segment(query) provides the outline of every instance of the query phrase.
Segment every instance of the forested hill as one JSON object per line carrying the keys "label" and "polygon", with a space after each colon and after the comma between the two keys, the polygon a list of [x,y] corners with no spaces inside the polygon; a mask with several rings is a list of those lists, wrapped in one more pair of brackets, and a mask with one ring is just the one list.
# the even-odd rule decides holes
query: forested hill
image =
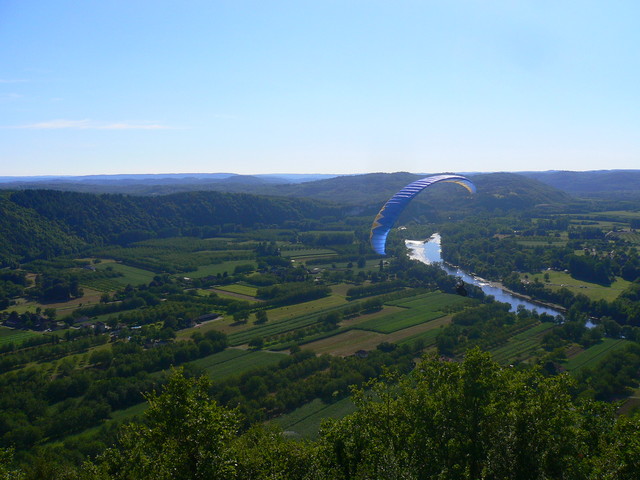
{"label": "forested hill", "polygon": [[609,197],[624,198],[624,197],[635,198],[640,197],[640,170],[602,170],[582,172],[568,171],[522,172],[521,174],[544,183],[558,189],[577,196],[598,197],[605,195]]}
{"label": "forested hill", "polygon": [[[12,188],[16,190],[43,189],[97,193],[115,193],[148,196],[165,195],[188,191],[214,191],[263,195],[297,197],[328,201],[345,205],[375,208],[407,184],[428,175],[399,172],[389,174],[385,173],[339,176],[304,175],[254,176],[227,174],[213,174],[197,176],[179,175],[151,175],[74,177],[58,179],[26,179],[19,181],[0,178],[0,188]],[[527,208],[540,204],[556,204],[570,201],[565,185],[561,183],[557,186],[548,183],[544,175],[539,178],[507,173],[492,173],[471,176],[479,190],[474,205],[491,209]],[[441,202],[448,207],[456,186],[442,185],[417,200]]]}
{"label": "forested hill", "polygon": [[27,190],[0,194],[0,260],[2,264],[32,258],[73,252],[87,245],[114,243],[123,244],[157,236],[191,235],[200,236],[213,235],[240,227],[255,227],[275,225],[302,228],[326,218],[340,218],[342,211],[340,207],[312,200],[214,192],[194,192],[154,197],[139,197],[107,194],[97,195],[47,190]]}
{"label": "forested hill", "polygon": [[512,209],[530,208],[539,205],[568,204],[574,199],[568,194],[534,179],[511,173],[494,173],[476,175],[471,177],[478,188],[479,204],[487,209],[500,208],[505,210]]}
{"label": "forested hill", "polygon": [[[465,194],[456,184],[440,184],[435,188],[426,189],[415,201],[429,204],[436,208],[449,208],[463,204],[467,208],[493,209],[498,208],[505,210],[530,208],[543,204],[566,204],[572,201],[572,197],[566,193],[533,179],[510,173],[493,173],[469,176],[476,185],[478,192],[471,204],[464,201]],[[348,205],[379,205],[404,186],[425,176],[400,172],[391,174],[381,173],[338,177],[330,179],[291,185],[286,185],[279,189],[281,195],[330,200]]]}

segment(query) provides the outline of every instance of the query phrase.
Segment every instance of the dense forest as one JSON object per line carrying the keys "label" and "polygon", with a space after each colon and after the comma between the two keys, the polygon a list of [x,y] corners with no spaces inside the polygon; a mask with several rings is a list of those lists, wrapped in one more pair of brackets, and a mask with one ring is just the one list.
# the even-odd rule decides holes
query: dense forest
{"label": "dense forest", "polygon": [[45,190],[26,190],[0,195],[1,222],[0,259],[4,267],[13,262],[38,258],[50,258],[57,255],[79,251],[88,245],[126,244],[157,237],[162,238],[183,235],[207,237],[244,228],[258,228],[272,225],[308,228],[322,220],[340,218],[342,207],[312,201],[211,192],[198,192],[159,197],[135,197],[119,195],[95,195]]}

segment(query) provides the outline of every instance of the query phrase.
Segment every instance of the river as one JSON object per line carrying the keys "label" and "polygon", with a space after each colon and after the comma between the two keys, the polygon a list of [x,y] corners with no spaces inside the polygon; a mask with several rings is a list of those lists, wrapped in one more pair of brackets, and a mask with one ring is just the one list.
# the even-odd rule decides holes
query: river
{"label": "river", "polygon": [[441,237],[437,232],[426,241],[405,240],[405,244],[410,250],[410,258],[420,261],[426,264],[437,264],[449,274],[461,278],[464,282],[480,287],[485,294],[493,296],[497,301],[510,304],[513,312],[517,311],[518,306],[522,305],[528,310],[535,310],[539,313],[546,313],[553,316],[562,315],[560,311],[521,298],[486,280],[443,262],[441,254]]}

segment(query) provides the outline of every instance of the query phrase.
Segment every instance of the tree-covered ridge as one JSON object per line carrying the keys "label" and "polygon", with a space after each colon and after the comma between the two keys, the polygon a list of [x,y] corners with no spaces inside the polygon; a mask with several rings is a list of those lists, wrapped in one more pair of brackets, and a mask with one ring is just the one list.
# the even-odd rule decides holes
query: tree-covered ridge
{"label": "tree-covered ridge", "polygon": [[[213,236],[221,232],[274,225],[292,227],[306,230],[349,215],[374,216],[384,201],[401,188],[420,177],[409,173],[346,176],[312,182],[277,186],[236,185],[238,191],[266,194],[271,196],[255,196],[244,193],[190,192],[159,196],[140,197],[117,194],[93,194],[47,190],[27,190],[3,193],[0,199],[0,256],[4,265],[12,262],[79,251],[86,245],[126,244],[150,238],[184,235],[199,236]],[[430,221],[440,221],[454,214],[461,216],[475,215],[478,211],[520,210],[542,205],[562,205],[572,201],[567,195],[532,179],[512,174],[489,174],[472,177],[478,188],[478,195],[468,198],[454,190],[455,186],[443,185],[421,194],[400,219],[424,218]]]}
{"label": "tree-covered ridge", "polygon": [[638,198],[638,192],[640,188],[640,170],[601,170],[583,172],[567,171],[521,172],[526,176],[537,180],[574,195],[581,196],[608,196]]}
{"label": "tree-covered ridge", "polygon": [[17,264],[22,258],[34,258],[40,256],[52,256],[71,252],[83,245],[83,241],[63,227],[42,217],[39,213],[32,209],[22,207],[11,201],[10,196],[2,194],[0,198],[0,264],[10,265]]}
{"label": "tree-covered ridge", "polygon": [[339,207],[308,200],[210,192],[195,192],[158,197],[136,197],[120,195],[97,195],[47,190],[26,190],[2,195],[0,199],[0,253],[5,264],[11,261],[52,256],[77,251],[86,245],[125,244],[149,238],[181,235],[212,236],[226,230],[233,231],[243,228],[276,225],[308,225],[310,221],[318,223],[325,218],[339,218],[341,211]]}

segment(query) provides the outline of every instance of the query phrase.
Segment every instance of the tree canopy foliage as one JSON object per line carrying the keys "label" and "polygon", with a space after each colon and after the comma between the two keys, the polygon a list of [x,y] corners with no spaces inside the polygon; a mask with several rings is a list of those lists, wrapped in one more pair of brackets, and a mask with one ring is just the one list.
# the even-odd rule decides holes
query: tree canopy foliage
{"label": "tree canopy foliage", "polygon": [[456,480],[477,479],[635,479],[640,465],[640,417],[616,417],[612,404],[577,400],[573,394],[575,383],[568,375],[547,377],[537,370],[501,367],[487,354],[476,349],[468,352],[462,362],[447,362],[435,357],[425,357],[411,374],[398,377],[392,375],[373,381],[355,393],[357,410],[343,419],[325,422],[317,442],[288,441],[276,428],[257,426],[241,432],[238,413],[217,404],[209,395],[211,385],[206,378],[188,378],[179,370],[174,371],[163,392],[148,394],[149,407],[144,416],[144,422],[123,427],[117,444],[78,471],[75,478],[94,479],[420,479]]}

